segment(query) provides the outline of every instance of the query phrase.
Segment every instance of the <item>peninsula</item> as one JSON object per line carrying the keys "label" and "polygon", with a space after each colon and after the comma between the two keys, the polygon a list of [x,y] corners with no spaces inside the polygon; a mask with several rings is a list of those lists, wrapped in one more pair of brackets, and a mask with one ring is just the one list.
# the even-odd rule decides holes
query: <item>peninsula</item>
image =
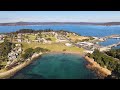
{"label": "peninsula", "polygon": [[[112,63],[111,66],[114,63],[113,60],[109,61],[108,60],[112,58],[110,58],[110,56],[107,61],[104,57],[105,57],[103,54],[104,51],[102,46],[102,50],[98,44],[97,46],[96,42],[100,42],[105,40],[102,38],[93,37],[89,36],[82,36],[76,33],[64,30],[60,30],[56,31],[50,29],[42,30],[23,29],[20,30],[15,32],[0,34],[0,78],[8,78],[12,76],[17,72],[31,63],[36,58],[45,53],[56,52],[67,53],[78,54],[84,57],[90,63],[88,66],[93,69],[93,68],[97,68],[99,72],[102,72],[102,76],[104,73],[106,78],[109,75],[111,75],[111,71],[116,69],[115,67],[113,70],[113,67],[108,65],[108,63]],[[100,54],[100,59],[98,60],[96,56],[96,55]],[[116,65],[118,65],[117,61],[116,63],[115,61]],[[103,61],[99,61],[101,60],[101,57]],[[94,59],[89,59],[92,58]],[[96,51],[97,50],[99,51]]]}

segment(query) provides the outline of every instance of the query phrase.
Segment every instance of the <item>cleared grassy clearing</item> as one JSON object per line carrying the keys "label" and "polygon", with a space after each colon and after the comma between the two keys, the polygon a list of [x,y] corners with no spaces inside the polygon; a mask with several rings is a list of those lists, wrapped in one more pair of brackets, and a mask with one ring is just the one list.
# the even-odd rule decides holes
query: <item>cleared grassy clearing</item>
{"label": "cleared grassy clearing", "polygon": [[79,48],[74,46],[68,47],[63,44],[64,43],[60,43],[56,44],[58,43],[51,44],[47,44],[33,43],[29,43],[31,44],[26,43],[22,43],[23,46],[23,50],[26,50],[28,48],[34,48],[39,47],[48,49],[52,51],[63,51],[65,49],[67,51],[73,52],[71,51],[76,52],[83,52],[83,48]]}
{"label": "cleared grassy clearing", "polygon": [[66,36],[68,37],[72,40],[74,41],[78,40],[89,39],[89,37],[81,36],[77,36],[69,34]]}

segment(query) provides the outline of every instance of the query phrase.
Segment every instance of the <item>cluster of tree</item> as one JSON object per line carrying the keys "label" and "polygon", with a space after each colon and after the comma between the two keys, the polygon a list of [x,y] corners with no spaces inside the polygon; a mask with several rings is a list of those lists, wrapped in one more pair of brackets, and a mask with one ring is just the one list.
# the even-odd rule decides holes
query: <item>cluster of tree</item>
{"label": "cluster of tree", "polygon": [[91,37],[88,39],[83,39],[81,40],[77,39],[76,38],[75,43],[80,42],[88,41],[91,40],[95,39]]}
{"label": "cluster of tree", "polygon": [[115,58],[109,56],[104,53],[103,53],[96,49],[97,50],[93,50],[95,51],[91,54],[86,54],[91,58],[92,58],[103,67],[105,67],[105,66],[115,74],[118,76],[118,74],[120,78],[120,63],[116,60],[115,59]]}
{"label": "cluster of tree", "polygon": [[32,29],[22,29],[18,31],[15,32],[18,33],[34,33],[36,31]]}
{"label": "cluster of tree", "polygon": [[30,48],[26,49],[24,54],[22,54],[22,58],[25,59],[29,58],[30,57],[35,53],[43,52],[41,53],[46,52],[48,52],[50,50],[43,48],[38,47],[34,49]]}
{"label": "cluster of tree", "polygon": [[51,41],[53,40],[50,38],[45,39]]}
{"label": "cluster of tree", "polygon": [[7,41],[9,40],[5,40],[4,42],[0,44],[0,56],[1,58],[6,57],[11,50],[11,49],[15,47],[15,44],[14,44],[10,42]]}
{"label": "cluster of tree", "polygon": [[[66,30],[58,30],[57,32],[62,34],[63,35],[67,35],[67,33],[73,33],[73,32]],[[75,34],[81,36],[80,34],[74,32]]]}
{"label": "cluster of tree", "polygon": [[6,40],[4,42],[0,44],[0,64],[0,69],[4,67],[5,66],[1,64],[3,62],[7,61],[8,59],[7,55],[8,57],[8,53],[10,53],[11,49],[15,47],[15,44],[11,43]]}
{"label": "cluster of tree", "polygon": [[94,38],[90,36],[90,40],[93,40]]}
{"label": "cluster of tree", "polygon": [[40,30],[28,29],[20,29],[20,30],[13,33],[35,33],[48,32],[52,32],[54,30],[50,29]]}
{"label": "cluster of tree", "polygon": [[108,55],[113,57],[116,58],[120,59],[120,49],[111,49],[111,50],[106,52],[107,55],[108,53]]}
{"label": "cluster of tree", "polygon": [[[16,33],[35,33],[48,32],[52,32],[52,31],[60,33],[64,35],[66,35],[66,32],[70,33],[74,33],[66,30],[58,30],[56,31],[52,29],[47,29],[41,30],[43,29],[38,30],[30,29],[20,29],[19,31],[13,32],[11,32],[15,34]],[[81,35],[76,33],[75,33],[77,35]]]}

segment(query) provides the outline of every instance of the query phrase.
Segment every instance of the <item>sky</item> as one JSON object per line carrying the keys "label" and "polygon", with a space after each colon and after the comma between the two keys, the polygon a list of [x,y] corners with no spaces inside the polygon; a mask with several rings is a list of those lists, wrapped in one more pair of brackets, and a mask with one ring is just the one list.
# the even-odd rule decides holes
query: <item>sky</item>
{"label": "sky", "polygon": [[120,22],[120,11],[0,11],[0,23],[15,22],[23,21],[24,22]]}

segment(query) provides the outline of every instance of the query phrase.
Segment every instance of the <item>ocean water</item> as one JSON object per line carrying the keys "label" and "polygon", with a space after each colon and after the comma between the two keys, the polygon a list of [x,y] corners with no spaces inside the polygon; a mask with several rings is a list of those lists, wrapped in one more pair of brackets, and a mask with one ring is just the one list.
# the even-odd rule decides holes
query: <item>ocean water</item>
{"label": "ocean water", "polygon": [[[86,61],[82,58],[80,56],[65,54],[67,55],[61,54],[56,54],[58,55],[50,54],[48,55],[43,55],[42,57],[35,61],[31,64],[17,73],[15,76],[11,77],[13,79],[90,79],[97,78],[95,74],[96,73],[94,73],[85,67]],[[66,30],[78,33],[84,36],[94,36],[101,37],[110,35],[115,34],[120,34],[120,26],[103,26],[85,25],[71,25],[67,24],[69,25],[48,25],[30,26],[0,26],[0,33],[3,33],[16,31],[20,29],[36,29],[34,30],[45,29],[61,30]],[[99,43],[104,46],[116,43],[120,41],[120,40],[112,39],[108,39],[107,41]],[[115,48],[120,48],[120,46],[119,46]]]}
{"label": "ocean water", "polygon": [[100,45],[106,46],[114,44],[120,42],[120,39],[109,39],[103,42],[99,42]]}
{"label": "ocean water", "polygon": [[65,54],[47,54],[45,55],[41,55],[43,56],[39,58],[27,67],[23,69],[17,73],[12,77],[10,78],[13,79],[96,79],[97,77],[94,72],[93,72],[86,68],[86,66],[85,66],[87,62],[80,56],[79,55]]}
{"label": "ocean water", "polygon": [[[44,29],[42,30],[46,29],[61,30],[66,30],[78,33],[81,35],[86,36],[94,36],[101,37],[110,35],[115,34],[120,34],[120,25],[108,26],[102,26],[98,25],[100,26],[94,25],[78,25],[66,24],[64,25],[43,25],[33,26],[35,25],[31,26],[33,25],[29,26],[0,26],[0,33],[4,33],[9,32],[17,31],[21,29],[32,29],[37,30]],[[107,41],[103,42],[102,42],[99,44],[105,46],[108,45],[113,44],[119,42],[120,40],[112,39],[108,39]],[[114,48],[120,48],[118,47],[120,46],[116,47]]]}
{"label": "ocean water", "polygon": [[88,25],[72,25],[66,24],[68,25],[46,25],[32,26],[0,26],[0,33],[11,32],[16,31],[20,29],[33,29],[37,30],[42,29],[48,29],[59,30],[64,29],[62,30],[67,30],[75,32],[85,36],[95,36],[100,37],[109,35],[114,34],[120,34],[120,26],[102,26]]}

